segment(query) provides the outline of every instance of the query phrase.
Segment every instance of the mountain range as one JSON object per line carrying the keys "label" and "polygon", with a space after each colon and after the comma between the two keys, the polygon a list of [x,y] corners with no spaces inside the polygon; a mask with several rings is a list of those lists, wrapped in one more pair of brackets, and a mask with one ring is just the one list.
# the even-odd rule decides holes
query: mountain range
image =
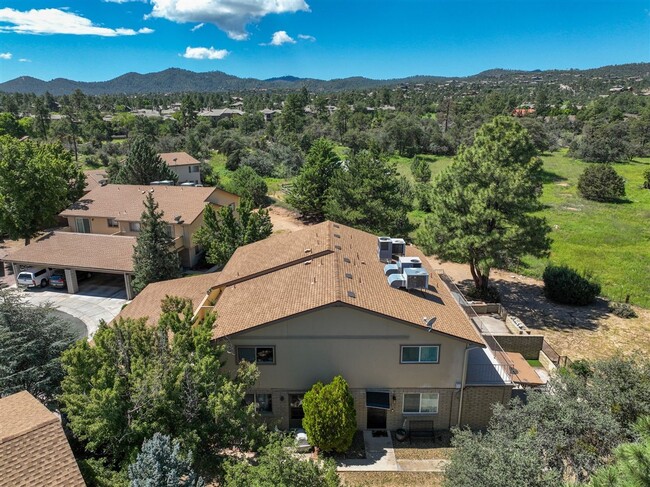
{"label": "mountain range", "polygon": [[85,82],[59,78],[47,81],[27,76],[22,76],[0,84],[0,92],[13,93],[34,93],[40,95],[49,92],[54,95],[70,94],[78,89],[89,95],[116,94],[201,92],[234,92],[256,90],[284,90],[299,89],[305,86],[311,91],[327,92],[358,89],[368,89],[405,83],[442,83],[455,80],[478,81],[490,79],[507,80],[530,76],[553,77],[580,76],[609,78],[613,80],[634,77],[650,78],[650,63],[636,63],[581,70],[540,70],[530,71],[493,69],[466,77],[420,76],[382,80],[359,77],[325,80],[287,76],[266,79],[242,78],[219,71],[205,72],[197,72],[176,68],[171,68],[158,72],[143,74],[130,72],[110,80],[98,82]]}

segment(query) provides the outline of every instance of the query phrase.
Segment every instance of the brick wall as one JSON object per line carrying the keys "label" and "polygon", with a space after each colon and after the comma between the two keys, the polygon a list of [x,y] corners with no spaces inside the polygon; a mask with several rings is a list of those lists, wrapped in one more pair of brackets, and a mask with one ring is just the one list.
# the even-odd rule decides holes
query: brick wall
{"label": "brick wall", "polygon": [[521,354],[526,360],[537,360],[543,344],[544,339],[543,335],[509,335],[493,335],[496,340],[503,349],[507,352],[516,352]]}
{"label": "brick wall", "polygon": [[496,386],[492,387],[488,386],[468,386],[465,390],[463,402],[463,409],[461,417],[461,426],[468,426],[473,429],[477,429],[486,427],[492,415],[492,404],[497,403],[507,404],[510,399],[512,387],[510,384],[506,386]]}

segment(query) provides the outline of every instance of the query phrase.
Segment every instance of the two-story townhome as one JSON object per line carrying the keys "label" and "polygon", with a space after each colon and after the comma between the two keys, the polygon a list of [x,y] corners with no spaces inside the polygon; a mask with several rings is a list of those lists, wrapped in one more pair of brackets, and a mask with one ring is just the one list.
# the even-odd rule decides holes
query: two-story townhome
{"label": "two-story townhome", "polygon": [[[325,222],[294,233],[279,235],[239,248],[222,271],[214,277],[214,283],[195,311],[197,318],[209,311],[217,315],[212,338],[226,347],[225,367],[234,374],[240,360],[256,362],[261,377],[249,396],[263,415],[283,428],[296,427],[302,422],[302,396],[317,381],[327,382],[340,373],[347,381],[353,393],[359,429],[396,429],[415,419],[433,420],[436,429],[459,424],[481,427],[486,425],[491,415],[491,403],[509,401],[513,383],[472,322],[448,287],[416,248],[399,241],[387,252],[381,247],[386,240],[333,222]],[[158,304],[164,295],[148,299]]]}
{"label": "two-story townhome", "polygon": [[18,249],[3,259],[12,264],[17,274],[21,267],[64,269],[67,292],[74,293],[80,291],[76,272],[124,275],[127,299],[132,299],[131,278],[133,271],[132,255],[136,239],[141,230],[141,218],[147,193],[152,195],[161,210],[175,249],[179,254],[182,266],[191,267],[197,264],[202,252],[194,240],[194,234],[202,226],[205,206],[209,204],[217,208],[225,206],[238,206],[239,196],[214,187],[170,186],[147,186],[106,184],[97,186],[59,215],[68,221],[68,227],[60,231],[55,231],[35,240],[28,246]]}
{"label": "two-story townhome", "polygon": [[159,155],[162,159],[178,177],[178,184],[189,183],[202,184],[200,173],[200,162],[190,155],[185,152],[173,152],[169,153],[160,153]]}

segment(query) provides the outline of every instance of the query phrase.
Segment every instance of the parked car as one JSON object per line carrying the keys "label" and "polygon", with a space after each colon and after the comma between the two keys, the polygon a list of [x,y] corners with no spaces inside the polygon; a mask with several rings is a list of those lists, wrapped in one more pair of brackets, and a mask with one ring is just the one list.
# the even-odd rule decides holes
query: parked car
{"label": "parked car", "polygon": [[66,286],[65,272],[61,269],[57,269],[51,274],[50,279],[50,286],[57,288],[65,288]]}
{"label": "parked car", "polygon": [[19,273],[16,279],[17,285],[23,287],[35,287],[39,286],[43,288],[47,286],[50,278],[51,270],[46,268],[28,268]]}

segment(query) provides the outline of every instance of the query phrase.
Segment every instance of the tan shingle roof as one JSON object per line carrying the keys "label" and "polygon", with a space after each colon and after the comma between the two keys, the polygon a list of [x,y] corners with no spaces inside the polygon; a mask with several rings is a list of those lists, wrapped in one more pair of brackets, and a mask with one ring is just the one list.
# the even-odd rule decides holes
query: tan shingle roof
{"label": "tan shingle roof", "polygon": [[29,245],[16,250],[5,257],[5,261],[28,265],[46,265],[50,267],[95,269],[101,271],[133,272],[133,247],[137,241],[135,237],[63,232],[52,232],[35,240]]}
{"label": "tan shingle roof", "polygon": [[150,284],[130,303],[121,311],[117,318],[140,318],[147,317],[149,322],[153,325],[157,323],[161,313],[161,301],[168,296],[175,296],[190,299],[193,304],[193,310],[198,307],[210,288],[215,284],[218,278],[218,273],[210,273],[212,274],[197,275]]}
{"label": "tan shingle roof", "polygon": [[[432,330],[483,345],[482,340],[467,316],[453,298],[449,290],[439,277],[428,266],[424,255],[416,248],[411,246],[407,248],[407,255],[421,257],[424,266],[430,273],[429,290],[408,292],[390,287],[377,256],[377,236],[330,222],[326,222],[291,234],[271,238],[238,249],[221,274],[219,282],[224,288],[214,308],[217,318],[213,336],[219,338],[327,305],[342,304],[362,309],[425,328],[429,319],[436,317]],[[311,260],[305,259],[305,248],[311,248],[316,256]]]}
{"label": "tan shingle roof", "polygon": [[185,152],[173,152],[169,153],[160,153],[159,155],[168,166],[198,165],[200,162],[189,154]]}
{"label": "tan shingle roof", "polygon": [[61,212],[61,216],[67,217],[71,216],[112,218],[123,221],[139,221],[144,210],[144,202],[147,192],[153,190],[154,199],[159,205],[159,209],[164,212],[164,220],[169,223],[174,223],[176,215],[187,224],[192,222],[203,212],[206,202],[217,189],[210,187],[155,186],[121,185],[108,184],[94,189],[67,209]]}
{"label": "tan shingle roof", "polygon": [[0,399],[0,486],[50,486],[54,487],[85,486],[83,479],[61,426],[58,418],[27,392],[23,391]]}
{"label": "tan shingle roof", "polygon": [[106,170],[90,170],[84,171],[86,178],[85,192],[88,192],[100,186],[102,181],[107,181],[107,177]]}

